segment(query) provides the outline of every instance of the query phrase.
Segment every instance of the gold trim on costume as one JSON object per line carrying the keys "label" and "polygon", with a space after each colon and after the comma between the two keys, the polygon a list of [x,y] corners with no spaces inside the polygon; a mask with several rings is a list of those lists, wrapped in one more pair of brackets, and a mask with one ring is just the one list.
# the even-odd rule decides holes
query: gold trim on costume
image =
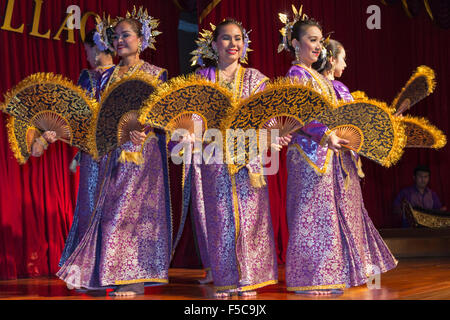
{"label": "gold trim on costume", "polygon": [[320,146],[325,147],[326,143],[327,144],[329,137],[332,133],[333,131],[329,129],[327,129],[322,138],[319,144]]}
{"label": "gold trim on costume", "polygon": [[325,162],[322,168],[320,168],[314,163],[311,160],[301,148],[298,144],[293,144],[289,147],[288,152],[292,149],[294,149],[298,150],[300,154],[307,162],[316,172],[318,175],[322,175],[326,173],[328,168],[328,166],[332,158],[334,152],[328,148]]}
{"label": "gold trim on costume", "polygon": [[219,286],[221,287],[216,286],[214,287],[216,291],[223,291],[227,290],[236,289],[237,287],[237,285],[232,285],[230,286]]}
{"label": "gold trim on costume", "polygon": [[343,284],[337,284],[335,285],[322,285],[314,286],[296,287],[287,287],[287,290],[290,291],[299,291],[314,290],[318,290],[337,289],[345,289],[347,285]]}
{"label": "gold trim on costume", "polygon": [[278,280],[271,280],[263,283],[252,285],[241,287],[239,288],[241,292],[242,291],[251,291],[260,288],[270,285],[273,285],[278,283]]}
{"label": "gold trim on costume", "polygon": [[267,77],[265,78],[264,78],[256,85],[255,89],[252,90],[251,95],[255,94],[260,88],[264,83],[269,83],[270,79]]}
{"label": "gold trim on costume", "polygon": [[146,282],[150,282],[165,283],[169,283],[169,280],[165,279],[138,279],[134,280],[125,280],[115,281],[115,285],[122,285],[139,283]]}
{"label": "gold trim on costume", "polygon": [[[235,243],[237,244],[240,232],[240,226],[239,205],[239,201],[237,191],[237,187],[236,182],[235,175],[230,175],[232,187],[233,205],[233,209],[235,225]],[[240,268],[239,261],[236,250],[237,250],[237,246],[235,246],[236,263],[238,271],[239,277],[240,279],[241,277],[241,272]]]}

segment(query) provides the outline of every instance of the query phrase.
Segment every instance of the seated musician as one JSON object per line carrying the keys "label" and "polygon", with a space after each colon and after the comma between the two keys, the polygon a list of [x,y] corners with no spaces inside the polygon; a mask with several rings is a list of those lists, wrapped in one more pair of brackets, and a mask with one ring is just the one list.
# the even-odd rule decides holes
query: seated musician
{"label": "seated musician", "polygon": [[427,166],[419,165],[414,170],[414,175],[413,177],[415,184],[412,186],[402,189],[394,201],[394,213],[397,217],[401,217],[402,227],[411,227],[409,222],[402,209],[402,203],[406,200],[412,207],[430,210],[437,210],[446,211],[447,209],[441,202],[439,198],[435,192],[428,188],[428,184],[430,180],[431,172]]}

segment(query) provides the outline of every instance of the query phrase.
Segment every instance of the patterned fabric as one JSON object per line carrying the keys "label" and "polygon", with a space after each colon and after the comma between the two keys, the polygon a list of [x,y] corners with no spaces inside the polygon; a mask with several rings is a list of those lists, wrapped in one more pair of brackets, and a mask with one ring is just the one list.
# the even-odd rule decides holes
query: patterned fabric
{"label": "patterned fabric", "polygon": [[[59,264],[60,268],[73,252],[85,233],[89,225],[89,220],[93,212],[96,198],[96,191],[98,176],[98,162],[93,160],[91,156],[85,152],[79,151],[74,159],[80,167],[79,176],[79,183],[76,206],[72,223]],[[91,97],[99,100],[100,95],[104,88],[114,68],[111,68],[102,73],[92,70],[83,70],[80,75],[78,83]]]}
{"label": "patterned fabric", "polygon": [[[172,222],[168,181],[166,142],[164,134],[150,132],[143,148],[145,163],[141,166],[131,163],[118,163],[118,158],[122,150],[139,151],[141,147],[128,142],[99,160],[98,182],[96,192],[98,196],[87,230],[77,247],[62,266],[57,275],[68,284],[76,288],[96,289],[132,283],[159,284],[168,282],[168,271],[172,250]],[[139,69],[164,79],[167,73],[156,67],[144,62]],[[118,81],[118,77],[109,82]]]}
{"label": "patterned fabric", "polygon": [[346,102],[350,102],[354,100],[348,88],[342,82],[335,80],[330,81],[332,82],[338,100],[342,100]]}
{"label": "patterned fabric", "polygon": [[[327,165],[329,161],[329,157],[327,157],[327,147],[325,147],[320,144],[322,139],[328,130],[326,126],[316,121],[312,121],[303,127],[299,133],[293,133],[290,145],[299,147],[298,150],[312,166],[315,170],[317,174],[323,174],[327,169]],[[319,92],[323,92],[324,90],[315,79],[320,79],[316,74],[316,78],[305,69],[298,65],[294,65],[289,70],[286,77],[305,83],[311,83],[314,88]],[[328,81],[323,78],[323,82]]]}
{"label": "patterned fabric", "polygon": [[[239,287],[243,291],[256,289],[268,285],[277,283],[278,274],[275,248],[269,208],[267,187],[257,189],[251,186],[248,169],[244,168],[231,177],[226,165],[201,164],[201,170],[204,204],[206,215],[206,226],[206,233],[208,256],[216,290],[225,290]],[[245,98],[264,88],[267,78],[255,69],[245,69],[241,67],[237,74],[235,94],[241,98]],[[198,74],[213,82],[217,81],[217,69],[212,67],[199,70]]]}
{"label": "patterned fabric", "polygon": [[[336,155],[330,150],[317,144],[324,138],[317,134],[311,134],[300,139],[296,137],[290,144],[287,155],[288,182],[287,187],[287,213],[289,232],[289,239],[286,258],[286,284],[289,291],[321,289],[340,289],[366,283],[370,275],[388,271],[396,266],[397,262],[389,250],[371,221],[364,206],[360,186],[358,171],[351,152],[343,151]],[[307,70],[298,66],[293,66],[287,75],[303,77]],[[318,133],[319,123],[308,124],[305,131],[310,131],[309,125]],[[315,153],[311,152],[311,146],[317,146]],[[325,86],[316,84],[317,89]],[[308,79],[315,80],[310,74]],[[322,158],[312,157],[318,154]]]}

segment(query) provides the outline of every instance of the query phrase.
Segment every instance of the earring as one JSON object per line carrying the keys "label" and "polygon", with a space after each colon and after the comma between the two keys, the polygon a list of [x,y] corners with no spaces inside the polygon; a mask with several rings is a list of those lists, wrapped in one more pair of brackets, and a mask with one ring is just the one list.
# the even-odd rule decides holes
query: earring
{"label": "earring", "polygon": [[140,55],[142,51],[142,45],[141,41],[139,41],[138,46],[138,52],[137,50],[138,55]]}
{"label": "earring", "polygon": [[219,57],[217,48],[214,48],[213,46],[213,60],[217,63],[218,63]]}
{"label": "earring", "polygon": [[297,45],[295,48],[295,55],[296,61],[300,61],[300,49]]}

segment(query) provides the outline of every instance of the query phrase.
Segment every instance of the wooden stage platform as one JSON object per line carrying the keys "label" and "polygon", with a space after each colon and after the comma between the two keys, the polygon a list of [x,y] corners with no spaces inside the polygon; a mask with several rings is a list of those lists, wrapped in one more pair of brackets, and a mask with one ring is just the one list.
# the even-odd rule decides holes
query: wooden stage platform
{"label": "wooden stage platform", "polygon": [[[343,295],[335,296],[329,296],[313,297],[288,293],[285,286],[284,277],[284,267],[280,267],[280,283],[259,290],[258,296],[250,298],[232,297],[231,300],[375,300],[450,300],[450,257],[425,257],[423,258],[400,258],[397,268],[381,275],[379,289],[369,289],[366,285],[345,290]],[[203,271],[194,269],[170,269],[170,284],[163,286],[146,288],[145,295],[132,298],[118,298],[107,296],[107,292],[85,293],[69,290],[62,281],[54,277],[0,281],[0,300],[113,300],[117,299],[148,300],[207,300],[214,299],[214,291],[212,285],[198,285],[195,280],[203,276]]]}

